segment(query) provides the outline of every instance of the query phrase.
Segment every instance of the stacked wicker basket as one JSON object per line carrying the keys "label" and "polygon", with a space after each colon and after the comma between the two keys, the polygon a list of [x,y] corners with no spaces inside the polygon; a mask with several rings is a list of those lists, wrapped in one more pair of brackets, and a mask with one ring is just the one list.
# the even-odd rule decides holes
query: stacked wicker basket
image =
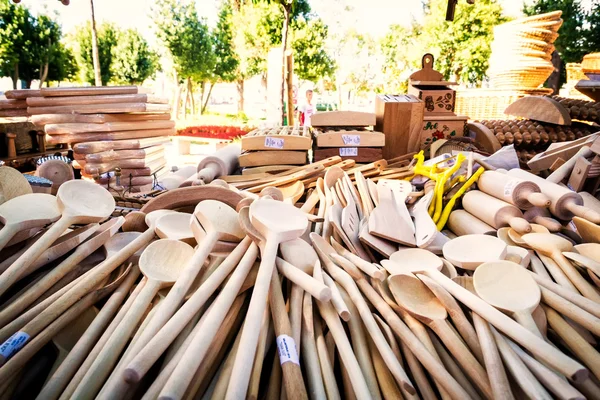
{"label": "stacked wicker basket", "polygon": [[562,24],[561,11],[547,13],[520,19],[497,26],[494,30],[494,40],[492,44],[492,53],[488,74],[494,87],[504,89],[513,89],[536,88],[543,84],[553,71],[551,56],[554,49],[553,43],[558,37],[558,30]]}

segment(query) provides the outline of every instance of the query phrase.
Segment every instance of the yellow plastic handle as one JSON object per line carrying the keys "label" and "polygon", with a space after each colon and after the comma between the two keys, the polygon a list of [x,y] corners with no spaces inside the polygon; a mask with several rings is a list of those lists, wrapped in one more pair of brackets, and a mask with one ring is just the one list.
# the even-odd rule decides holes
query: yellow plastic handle
{"label": "yellow plastic handle", "polygon": [[469,188],[477,181],[479,177],[485,170],[483,167],[480,167],[452,197],[446,205],[442,214],[439,220],[436,225],[439,232],[444,228],[444,227],[455,204],[458,198],[462,196],[466,191]]}

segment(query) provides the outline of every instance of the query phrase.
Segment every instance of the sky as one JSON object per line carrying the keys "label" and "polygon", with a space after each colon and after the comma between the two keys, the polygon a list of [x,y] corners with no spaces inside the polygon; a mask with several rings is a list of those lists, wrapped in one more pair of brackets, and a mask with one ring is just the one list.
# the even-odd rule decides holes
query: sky
{"label": "sky", "polygon": [[[377,36],[382,35],[390,24],[408,25],[413,18],[420,19],[422,12],[420,0],[310,0],[312,9],[328,23],[339,14],[339,4],[351,5],[354,10],[355,25],[358,31],[372,34]],[[154,43],[154,35],[151,27],[150,8],[155,0],[94,0],[97,21],[110,21],[123,28],[137,28],[150,42]],[[76,26],[86,22],[89,17],[89,0],[71,0],[70,6],[63,6],[58,0],[22,0],[22,4],[38,12],[57,13],[57,18],[63,27],[63,32],[69,32]],[[207,18],[211,24],[216,20],[218,0],[196,0],[199,14]],[[523,0],[500,0],[505,10],[508,15],[519,16]],[[583,0],[587,2],[592,0]]]}

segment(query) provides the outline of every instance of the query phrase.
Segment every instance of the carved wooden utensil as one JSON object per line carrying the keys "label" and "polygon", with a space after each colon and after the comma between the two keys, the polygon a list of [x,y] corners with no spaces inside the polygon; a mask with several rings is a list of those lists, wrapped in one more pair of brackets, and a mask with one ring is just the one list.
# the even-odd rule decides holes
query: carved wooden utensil
{"label": "carved wooden utensil", "polygon": [[493,233],[496,229],[464,210],[455,210],[450,213],[448,221],[448,228],[455,234],[459,236],[470,234],[486,234]]}
{"label": "carved wooden utensil", "polygon": [[462,202],[464,209],[476,217],[488,224],[497,229],[502,227],[509,226],[519,232],[526,233],[531,230],[530,224],[524,219],[521,211],[515,206],[479,191],[472,190],[464,195]]}
{"label": "carved wooden utensil", "polygon": [[523,210],[526,210],[533,207],[549,207],[551,203],[549,197],[542,193],[538,185],[533,182],[510,176],[497,171],[485,171],[479,178],[477,182],[478,189],[483,192],[514,205]]}
{"label": "carved wooden utensil", "polygon": [[461,236],[451,240],[444,245],[443,250],[444,258],[456,266],[465,269],[474,270],[483,263],[491,261],[504,260],[506,253],[506,243],[495,237],[487,235],[475,234],[469,235]]}
{"label": "carved wooden utensil", "polygon": [[37,258],[47,248],[72,224],[86,224],[100,222],[108,217],[114,211],[115,203],[114,199],[108,191],[93,183],[79,180],[65,182],[59,189],[57,195],[58,207],[62,214],[61,218],[48,229],[40,239],[33,245],[0,276],[0,294],[8,290]]}
{"label": "carved wooden utensil", "polygon": [[416,246],[416,241],[414,235],[414,226],[409,215],[408,220],[400,213],[392,191],[388,185],[378,185],[378,193],[379,203],[369,216],[368,225],[369,233],[397,243],[409,246]]}
{"label": "carved wooden utensil", "polygon": [[578,232],[581,236],[584,241],[590,243],[600,243],[600,226],[585,219],[576,216],[572,220],[576,227]]}
{"label": "carved wooden utensil", "polygon": [[534,309],[539,305],[541,298],[541,292],[535,280],[519,265],[510,261],[494,261],[482,264],[478,267],[473,276],[473,281],[476,292],[481,298],[502,311],[509,313],[522,325],[538,336],[543,337],[538,329],[532,316]]}
{"label": "carved wooden utensil", "polygon": [[549,211],[545,208],[538,207],[534,207],[529,209],[524,212],[524,218],[531,223],[535,223],[542,226],[546,227],[549,231],[553,232],[557,232],[562,229],[562,225],[557,220],[553,219]]}

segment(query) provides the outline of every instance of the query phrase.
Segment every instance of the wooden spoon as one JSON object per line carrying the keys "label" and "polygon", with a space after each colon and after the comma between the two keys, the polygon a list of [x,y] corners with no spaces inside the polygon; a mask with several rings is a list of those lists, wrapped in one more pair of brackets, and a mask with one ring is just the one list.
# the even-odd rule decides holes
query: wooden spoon
{"label": "wooden spoon", "polygon": [[591,272],[597,276],[600,276],[600,263],[591,258],[584,255],[580,253],[568,252],[563,252],[563,255],[570,260],[576,265],[587,269]]}
{"label": "wooden spoon", "polygon": [[144,286],[122,321],[115,330],[73,394],[73,397],[86,396],[95,396],[110,373],[128,340],[143,317],[146,310],[160,289],[172,285],[177,279],[183,268],[191,258],[194,252],[191,246],[179,241],[166,239],[161,239],[150,244],[144,251],[139,261],[140,269],[146,278]]}
{"label": "wooden spoon", "polygon": [[260,328],[261,317],[264,311],[279,244],[284,241],[296,239],[304,233],[308,224],[306,214],[289,204],[266,199],[255,201],[250,207],[250,217],[252,224],[265,238],[265,245],[261,252],[261,263],[247,314],[238,352],[234,364],[233,370],[239,372],[231,377],[228,387],[226,399],[237,399],[245,397],[251,371],[247,366],[252,364],[256,350]]}
{"label": "wooden spoon", "polygon": [[58,208],[62,212],[62,216],[49,230],[16,261],[0,276],[0,295],[10,288],[45,249],[49,247],[71,224],[86,224],[100,222],[108,217],[114,211],[115,201],[111,194],[103,188],[93,183],[81,180],[67,181],[60,187],[57,193]]}
{"label": "wooden spoon", "polygon": [[583,218],[578,217],[574,217],[572,221],[576,225],[577,231],[581,236],[585,242],[592,243],[600,243],[600,226],[589,221]]}
{"label": "wooden spoon", "polygon": [[196,246],[196,240],[193,233],[190,220],[194,217],[191,214],[178,212],[174,212],[163,216],[156,221],[155,231],[158,237],[162,239],[166,239],[179,240],[192,246]]}
{"label": "wooden spoon", "polygon": [[406,256],[401,265],[389,260],[382,260],[382,266],[392,274],[407,272],[423,273],[434,280],[451,294],[459,301],[481,316],[545,362],[574,381],[584,381],[587,377],[587,371],[578,363],[519,324],[478,297],[454,282],[440,272],[442,262],[438,257],[425,250],[419,249],[408,249],[404,251]]}
{"label": "wooden spoon", "polygon": [[465,371],[481,391],[490,398],[492,397],[491,388],[485,371],[462,341],[450,327],[447,321],[447,311],[427,286],[411,273],[391,275],[388,279],[390,289],[397,303],[416,318],[428,326],[437,334]]}
{"label": "wooden spoon", "polygon": [[22,173],[12,167],[4,166],[0,166],[0,204],[13,198],[26,194],[32,194],[32,187]]}
{"label": "wooden spoon", "polygon": [[600,295],[593,286],[582,277],[575,268],[561,253],[571,251],[573,247],[569,241],[552,234],[542,233],[526,234],[522,238],[528,245],[543,254],[553,259],[568,278],[573,284],[580,291],[582,295],[600,304]]}
{"label": "wooden spoon", "polygon": [[30,193],[8,200],[0,205],[0,223],[5,224],[0,231],[0,251],[11,241],[11,239],[21,231],[42,227],[59,219],[61,214],[55,197],[49,194],[35,193]]}
{"label": "wooden spoon", "polygon": [[282,186],[277,187],[282,191],[284,201],[288,201],[292,204],[295,204],[304,194],[305,187],[302,181],[298,180],[298,181]]}
{"label": "wooden spoon", "polygon": [[473,270],[477,268],[482,263],[490,261],[503,260],[506,254],[506,244],[501,240],[492,236],[477,234],[461,236],[451,240],[444,245],[443,251],[444,258],[456,266],[464,269]]}
{"label": "wooden spoon", "polygon": [[[507,233],[511,240],[518,246],[529,248],[526,242],[522,239],[522,235],[516,231],[514,229],[510,228]],[[545,226],[535,224],[531,224],[532,229],[531,233],[549,233],[549,231]]]}
{"label": "wooden spoon", "polygon": [[593,260],[600,263],[600,244],[594,243],[584,243],[573,246],[576,252]]}
{"label": "wooden spoon", "polygon": [[[341,213],[341,227],[343,231],[347,236],[358,255],[365,259],[369,259],[368,255],[365,251],[360,240],[360,219],[357,207],[349,188],[345,187],[344,193],[345,193],[347,204],[343,209]],[[341,181],[345,183],[345,180]]]}
{"label": "wooden spoon", "polygon": [[428,213],[429,206],[433,198],[434,192],[430,192],[425,195],[415,203],[410,211],[410,213],[414,220],[416,243],[417,247],[425,248],[431,244],[435,239],[438,232],[436,225]]}
{"label": "wooden spoon", "polygon": [[495,261],[482,264],[478,267],[473,276],[473,281],[476,292],[481,298],[502,311],[511,314],[522,325],[534,333],[542,337],[532,317],[533,310],[539,305],[541,298],[541,292],[538,285],[528,273],[519,265],[510,261]]}

